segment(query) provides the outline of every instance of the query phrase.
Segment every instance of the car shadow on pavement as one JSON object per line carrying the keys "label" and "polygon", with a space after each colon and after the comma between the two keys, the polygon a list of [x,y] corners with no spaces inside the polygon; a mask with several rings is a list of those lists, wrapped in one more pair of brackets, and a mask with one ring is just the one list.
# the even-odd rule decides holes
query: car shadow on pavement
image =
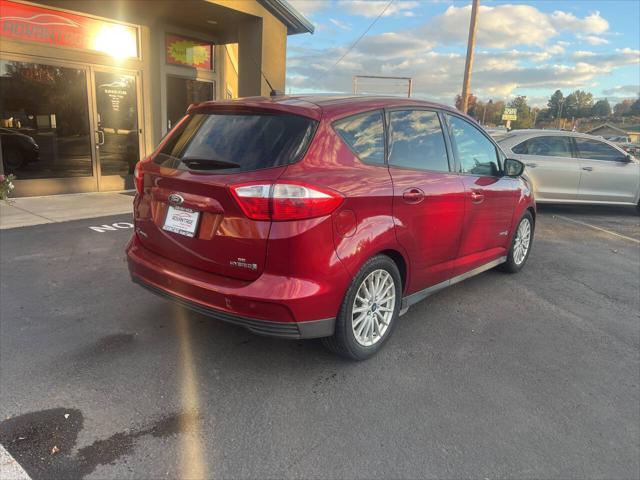
{"label": "car shadow on pavement", "polygon": [[590,216],[638,216],[637,208],[632,206],[602,205],[572,205],[550,204],[537,204],[538,213],[549,214],[568,215],[585,217]]}

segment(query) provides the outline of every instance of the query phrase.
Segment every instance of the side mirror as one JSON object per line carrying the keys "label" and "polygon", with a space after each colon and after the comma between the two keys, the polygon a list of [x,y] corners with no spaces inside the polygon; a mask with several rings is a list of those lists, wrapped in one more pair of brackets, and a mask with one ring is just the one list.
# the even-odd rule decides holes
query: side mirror
{"label": "side mirror", "polygon": [[625,163],[631,163],[632,161],[632,156],[629,154],[628,154],[621,160]]}
{"label": "side mirror", "polygon": [[510,158],[507,158],[504,162],[504,175],[510,177],[518,177],[522,175],[524,171],[525,167],[524,163],[518,160]]}

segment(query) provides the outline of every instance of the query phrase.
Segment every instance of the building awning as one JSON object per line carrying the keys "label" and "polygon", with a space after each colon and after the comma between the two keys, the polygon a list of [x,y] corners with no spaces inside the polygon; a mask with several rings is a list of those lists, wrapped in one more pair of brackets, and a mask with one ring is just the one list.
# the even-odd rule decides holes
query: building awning
{"label": "building awning", "polygon": [[315,28],[313,24],[299,12],[288,2],[285,0],[258,0],[258,2],[286,25],[288,30],[288,34],[314,33]]}

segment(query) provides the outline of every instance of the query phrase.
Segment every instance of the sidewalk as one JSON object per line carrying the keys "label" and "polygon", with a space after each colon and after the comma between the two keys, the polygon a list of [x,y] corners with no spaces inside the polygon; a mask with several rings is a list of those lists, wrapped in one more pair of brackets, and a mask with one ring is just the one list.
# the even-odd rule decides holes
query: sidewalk
{"label": "sidewalk", "polygon": [[87,193],[34,197],[27,197],[11,199],[11,203],[0,202],[0,230],[41,224],[56,223],[74,220],[128,213],[132,212],[133,192],[101,192],[99,193]]}

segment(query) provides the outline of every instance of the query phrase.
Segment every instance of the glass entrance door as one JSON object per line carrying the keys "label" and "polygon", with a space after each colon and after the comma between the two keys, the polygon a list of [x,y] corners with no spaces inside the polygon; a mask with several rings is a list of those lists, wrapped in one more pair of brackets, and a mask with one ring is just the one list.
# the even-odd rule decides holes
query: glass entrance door
{"label": "glass entrance door", "polygon": [[140,145],[140,133],[138,115],[137,77],[132,74],[115,71],[100,71],[94,70],[93,75],[94,79],[96,127],[95,134],[95,140],[98,169],[98,190],[119,190],[133,188],[133,181],[132,176],[135,166],[139,159]]}

